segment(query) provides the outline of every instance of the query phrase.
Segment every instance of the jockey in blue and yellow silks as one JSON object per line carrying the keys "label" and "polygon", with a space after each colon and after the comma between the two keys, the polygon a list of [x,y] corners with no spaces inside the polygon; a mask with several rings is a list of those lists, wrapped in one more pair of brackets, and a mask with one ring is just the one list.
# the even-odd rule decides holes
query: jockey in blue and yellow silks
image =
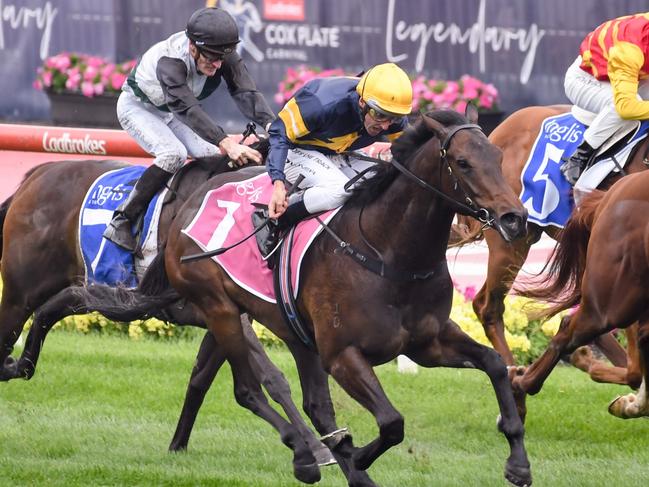
{"label": "jockey in blue and yellow silks", "polygon": [[[288,101],[269,129],[270,150],[267,160],[268,171],[273,183],[273,192],[269,206],[269,217],[278,219],[278,230],[286,229],[310,214],[334,208],[343,204],[350,194],[343,188],[349,179],[373,164],[353,157],[343,157],[339,153],[362,148],[384,139],[392,140],[400,135],[407,123],[407,115],[411,112],[412,98],[412,85],[406,73],[395,64],[387,63],[370,68],[361,78],[349,77],[336,77],[311,80]],[[285,181],[294,182],[301,173],[304,177],[299,188],[306,190],[289,203],[286,194]],[[276,242],[270,241],[262,253],[272,250]]]}
{"label": "jockey in blue and yellow silks", "polygon": [[565,79],[565,88],[566,94],[572,103],[598,115],[584,134],[584,142],[570,159],[562,168],[562,172],[573,185],[581,171],[597,149],[620,128],[627,124],[631,130],[637,120],[649,119],[649,12],[613,19],[601,24],[582,41],[579,56],[568,70]]}

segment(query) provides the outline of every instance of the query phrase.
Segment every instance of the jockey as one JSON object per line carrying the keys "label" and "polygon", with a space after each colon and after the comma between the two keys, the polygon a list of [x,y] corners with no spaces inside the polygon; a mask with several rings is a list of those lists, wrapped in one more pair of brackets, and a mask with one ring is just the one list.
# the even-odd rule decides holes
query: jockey
{"label": "jockey", "polygon": [[115,212],[103,237],[132,252],[136,244],[130,227],[146,209],[151,199],[164,185],[173,173],[181,167],[189,155],[196,158],[218,155],[218,148],[237,164],[242,165],[249,161],[262,162],[261,154],[252,148],[238,143],[215,124],[201,106],[199,101],[210,95],[224,79],[231,95],[242,114],[267,129],[275,117],[271,109],[251,78],[244,63],[235,50],[239,37],[235,20],[221,8],[202,8],[193,13],[188,22],[186,30],[173,34],[167,39],[154,45],[144,53],[124,84],[117,105],[117,114],[121,125],[138,143],[143,149],[155,157],[153,164],[145,170],[128,197]]}
{"label": "jockey", "polygon": [[584,141],[561,169],[569,182],[573,185],[596,150],[621,127],[628,126],[630,130],[637,120],[649,119],[649,12],[617,18],[606,22],[599,26],[584,39],[580,48],[580,55],[568,69],[565,78],[565,93],[572,103],[597,115],[590,127],[584,133]]}
{"label": "jockey", "polygon": [[[260,237],[260,249],[265,256],[274,249],[279,233],[311,214],[335,208],[343,204],[350,195],[344,188],[346,181],[373,164],[353,157],[347,158],[340,153],[365,147],[383,139],[393,140],[401,134],[407,123],[407,116],[412,110],[412,86],[407,74],[394,63],[385,63],[371,68],[361,77],[337,77],[314,79],[305,84],[286,104],[269,129],[270,151],[267,160],[267,168],[273,184],[273,191],[268,207],[268,217],[278,219],[276,228],[271,230],[266,240]],[[288,202],[285,181],[294,182],[301,173],[304,177],[299,187],[305,191]]]}

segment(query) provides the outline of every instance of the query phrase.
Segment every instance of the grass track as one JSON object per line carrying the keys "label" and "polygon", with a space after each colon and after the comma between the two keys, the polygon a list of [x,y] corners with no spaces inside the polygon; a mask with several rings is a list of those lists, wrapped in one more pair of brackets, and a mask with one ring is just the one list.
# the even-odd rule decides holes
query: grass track
{"label": "grass track", "polygon": [[[220,372],[200,414],[187,453],[170,455],[166,450],[174,430],[199,339],[171,344],[151,341],[135,342],[119,337],[84,336],[60,332],[49,336],[36,376],[30,382],[16,381],[0,384],[0,485],[95,486],[282,486],[301,485],[291,477],[291,452],[280,443],[277,434],[265,423],[237,405],[233,397],[231,377],[227,366]],[[371,477],[382,486],[506,486],[502,472],[508,450],[505,438],[495,431],[496,402],[487,377],[476,370],[427,369],[414,376],[399,375],[393,363],[376,369],[387,393],[406,420],[406,441],[385,454],[370,470]],[[576,369],[561,367],[555,371],[540,394],[528,401],[527,445],[536,486],[646,486],[649,472],[649,420],[616,420],[605,411],[609,400],[627,389],[616,386],[596,384]],[[376,435],[376,427],[370,416],[335,385],[331,386],[340,424],[350,426],[357,444],[364,444]],[[270,355],[290,379],[297,405],[301,402],[291,357],[285,350],[275,349]],[[345,486],[343,475],[334,467],[323,468],[321,486]]]}

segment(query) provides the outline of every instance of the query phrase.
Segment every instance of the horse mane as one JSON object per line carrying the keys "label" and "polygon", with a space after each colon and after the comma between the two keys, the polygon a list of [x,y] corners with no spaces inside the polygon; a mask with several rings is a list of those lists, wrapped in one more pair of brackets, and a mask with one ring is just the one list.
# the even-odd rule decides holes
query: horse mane
{"label": "horse mane", "polygon": [[[373,176],[366,179],[355,187],[352,195],[346,205],[350,207],[367,205],[377,199],[394,181],[400,172],[392,165],[387,164],[378,164]],[[406,128],[402,135],[391,144],[391,152],[394,158],[403,165],[427,142],[436,135],[425,125],[424,118],[420,117],[415,123]],[[461,114],[453,110],[438,110],[423,115],[432,118],[446,126],[460,125],[468,122]]]}
{"label": "horse mane", "polygon": [[[209,173],[212,174],[218,174],[234,170],[239,169],[236,165],[232,168],[227,165],[233,161],[225,154],[219,154],[219,155],[201,158],[197,158],[193,163],[199,165]],[[264,163],[269,153],[270,145],[268,138],[260,138],[249,146],[254,149],[255,149],[261,153]]]}

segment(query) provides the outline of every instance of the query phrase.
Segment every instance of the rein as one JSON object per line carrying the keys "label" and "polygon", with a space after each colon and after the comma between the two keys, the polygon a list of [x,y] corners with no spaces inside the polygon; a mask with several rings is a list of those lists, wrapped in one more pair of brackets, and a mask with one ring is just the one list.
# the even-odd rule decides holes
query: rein
{"label": "rein", "polygon": [[[482,130],[480,126],[475,124],[464,124],[455,127],[449,132],[446,138],[441,145],[440,152],[440,157],[442,164],[445,164],[450,175],[454,181],[454,189],[460,188],[464,194],[465,203],[459,201],[443,192],[439,189],[431,185],[416,175],[403,165],[394,159],[387,161],[378,158],[367,156],[353,152],[345,152],[341,154],[345,155],[352,156],[358,159],[381,164],[390,164],[405,176],[423,188],[433,193],[437,196],[452,204],[466,213],[483,223],[485,227],[493,227],[494,221],[487,209],[482,207],[478,207],[475,203],[458,184],[458,180],[455,176],[447,159],[448,151],[452,137],[461,130],[476,129]],[[345,184],[345,189],[347,190],[368,172],[373,169],[370,167],[355,176]]]}

